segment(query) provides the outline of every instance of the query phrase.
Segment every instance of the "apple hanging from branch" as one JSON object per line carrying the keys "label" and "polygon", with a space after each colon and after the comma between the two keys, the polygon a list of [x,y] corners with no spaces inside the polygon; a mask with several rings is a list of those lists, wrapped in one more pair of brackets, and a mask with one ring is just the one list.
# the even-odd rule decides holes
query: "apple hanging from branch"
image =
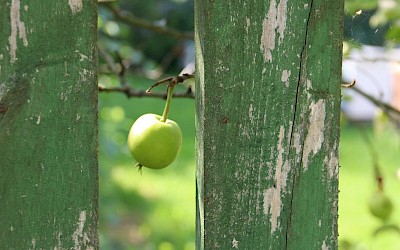
{"label": "apple hanging from branch", "polygon": [[140,172],[143,166],[154,169],[161,169],[171,164],[177,157],[180,151],[182,143],[182,135],[181,130],[178,124],[172,120],[168,119],[169,112],[174,88],[177,83],[176,78],[170,78],[156,83],[147,90],[147,93],[150,93],[151,89],[163,82],[168,81],[167,98],[163,114],[162,116],[154,114],[145,114],[138,118],[131,127],[128,137],[128,147],[132,155],[136,161]]}

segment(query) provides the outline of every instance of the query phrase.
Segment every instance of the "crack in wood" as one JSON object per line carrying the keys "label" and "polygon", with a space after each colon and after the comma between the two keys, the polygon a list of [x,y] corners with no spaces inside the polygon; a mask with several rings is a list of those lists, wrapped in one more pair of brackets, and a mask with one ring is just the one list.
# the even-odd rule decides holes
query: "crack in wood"
{"label": "crack in wood", "polygon": [[[290,133],[289,150],[287,157],[290,158],[293,141],[295,126],[297,115],[297,108],[299,104],[300,87],[301,79],[303,68],[303,61],[305,56],[307,43],[308,33],[310,23],[310,19],[312,14],[313,0],[312,0],[310,4],[309,14],[306,23],[306,27],[304,43],[300,56],[298,79],[297,85],[295,102],[294,111],[291,129]],[[300,171],[300,167],[294,167],[295,174],[293,180],[290,195],[291,195],[288,209],[290,215],[287,221],[286,230],[285,245],[285,249],[288,249],[288,243],[289,239],[290,227],[291,222],[293,213],[292,214],[293,201],[295,186],[296,181],[298,176],[298,172]],[[303,152],[304,145],[302,145],[301,150],[301,156]]]}

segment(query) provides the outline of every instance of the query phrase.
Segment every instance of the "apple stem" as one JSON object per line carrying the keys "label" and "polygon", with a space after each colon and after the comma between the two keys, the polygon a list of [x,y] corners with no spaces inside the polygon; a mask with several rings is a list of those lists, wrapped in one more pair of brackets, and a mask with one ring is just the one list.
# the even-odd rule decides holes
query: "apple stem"
{"label": "apple stem", "polygon": [[169,84],[167,88],[167,98],[163,114],[160,120],[161,122],[165,122],[167,121],[169,112],[172,99],[173,92],[175,85],[173,84]]}

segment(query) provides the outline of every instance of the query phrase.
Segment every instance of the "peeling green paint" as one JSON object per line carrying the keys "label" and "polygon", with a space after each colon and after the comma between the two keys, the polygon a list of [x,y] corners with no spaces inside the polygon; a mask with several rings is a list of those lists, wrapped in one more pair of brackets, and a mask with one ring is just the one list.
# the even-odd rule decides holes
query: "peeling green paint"
{"label": "peeling green paint", "polygon": [[306,0],[302,1],[271,0],[227,1],[196,0],[195,24],[196,64],[196,129],[197,165],[197,249],[337,249],[337,183],[340,100],[341,59],[343,12],[343,1]]}
{"label": "peeling green paint", "polygon": [[97,223],[98,219],[97,134],[97,1],[78,1],[56,0],[36,1],[6,0],[0,9],[3,22],[0,22],[2,33],[0,37],[0,214],[0,249],[98,249]]}

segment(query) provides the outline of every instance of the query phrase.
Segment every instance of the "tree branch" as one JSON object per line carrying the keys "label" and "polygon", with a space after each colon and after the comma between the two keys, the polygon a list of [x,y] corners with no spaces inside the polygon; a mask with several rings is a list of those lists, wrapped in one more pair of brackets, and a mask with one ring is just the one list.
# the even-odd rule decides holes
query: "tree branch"
{"label": "tree branch", "polygon": [[354,86],[356,81],[355,80],[351,83],[346,82],[342,82],[342,87],[350,88],[371,102],[378,107],[382,109],[382,111],[388,115],[388,116],[395,124],[400,125],[400,110],[399,110],[392,106],[388,104],[383,102],[375,97],[370,95],[358,88]]}
{"label": "tree branch", "polygon": [[[157,92],[149,94],[145,92],[147,91],[141,90],[135,90],[129,86],[118,87],[114,87],[110,88],[99,85],[99,91],[102,92],[111,93],[109,92],[121,93],[125,94],[128,98],[135,97],[147,97],[164,98],[164,100],[167,96],[166,93],[157,93]],[[175,98],[190,98],[194,99],[194,94],[191,92],[187,92],[183,93],[174,93],[173,96]]]}
{"label": "tree branch", "polygon": [[368,94],[356,87],[354,87],[350,88],[355,91],[357,93],[361,95],[380,108],[389,112],[394,113],[398,115],[400,115],[400,111],[396,109],[392,106],[383,102],[376,98]]}
{"label": "tree branch", "polygon": [[179,40],[187,40],[194,39],[194,32],[182,32],[170,27],[154,25],[154,24],[144,19],[139,18],[130,13],[124,11],[114,6],[110,3],[102,3],[102,5],[108,8],[114,15],[117,19],[129,25],[145,29],[150,30],[154,32],[170,36],[175,38]]}

